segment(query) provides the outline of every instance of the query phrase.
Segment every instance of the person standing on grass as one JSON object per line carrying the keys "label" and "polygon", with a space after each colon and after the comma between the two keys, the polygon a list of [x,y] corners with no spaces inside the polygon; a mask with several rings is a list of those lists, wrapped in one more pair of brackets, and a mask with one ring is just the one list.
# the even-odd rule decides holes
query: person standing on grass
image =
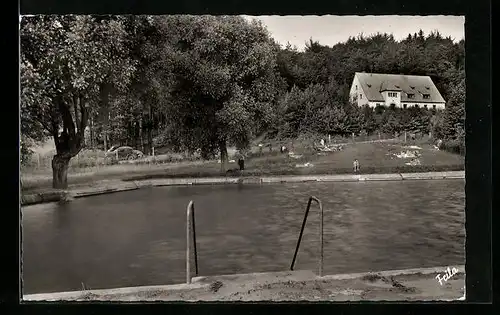
{"label": "person standing on grass", "polygon": [[244,156],[241,151],[242,150],[238,150],[237,153],[237,160],[239,168],[240,171],[244,170]]}
{"label": "person standing on grass", "polygon": [[354,173],[359,173],[359,168],[360,170],[359,163],[359,162],[356,158],[353,162]]}

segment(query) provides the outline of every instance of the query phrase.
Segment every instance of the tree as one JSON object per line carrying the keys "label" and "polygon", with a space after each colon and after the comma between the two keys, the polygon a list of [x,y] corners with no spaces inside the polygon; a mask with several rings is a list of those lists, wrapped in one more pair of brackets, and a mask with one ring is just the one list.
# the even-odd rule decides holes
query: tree
{"label": "tree", "polygon": [[171,16],[154,18],[154,22],[172,30],[168,46],[161,58],[170,62],[175,80],[170,92],[171,97],[166,111],[171,130],[175,130],[174,142],[178,145],[192,150],[201,148],[203,156],[208,157],[218,151],[221,157],[221,172],[225,172],[228,161],[227,144],[233,144],[240,148],[246,147],[257,132],[267,129],[273,120],[276,105],[280,90],[284,89],[284,82],[277,72],[276,58],[278,47],[270,37],[266,29],[257,21],[249,22],[240,17],[214,16]]}
{"label": "tree", "polygon": [[464,134],[459,132],[465,130],[465,79],[462,79],[459,84],[455,87],[451,93],[451,95],[443,114],[442,127],[442,134],[443,138],[448,139],[458,139]]}
{"label": "tree", "polygon": [[125,32],[120,18],[80,16],[38,16],[22,19],[20,32],[21,39],[21,117],[29,127],[43,129],[43,133],[37,133],[42,137],[52,136],[56,147],[56,155],[52,158],[53,188],[67,188],[67,173],[70,159],[79,153],[84,144],[84,131],[87,125],[89,114],[94,108],[107,104],[107,100],[113,91],[125,88],[134,69],[133,62],[127,58],[125,37]]}

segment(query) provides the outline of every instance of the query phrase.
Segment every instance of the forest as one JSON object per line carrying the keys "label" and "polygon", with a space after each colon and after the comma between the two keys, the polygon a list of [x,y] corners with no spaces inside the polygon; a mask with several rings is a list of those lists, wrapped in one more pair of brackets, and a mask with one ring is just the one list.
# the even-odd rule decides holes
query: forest
{"label": "forest", "polygon": [[[237,16],[36,16],[22,19],[20,31],[21,51],[20,61],[21,111],[21,156],[30,154],[30,147],[34,142],[53,138],[57,152],[52,161],[55,184],[64,183],[70,159],[86,146],[97,147],[105,150],[113,145],[129,145],[149,154],[153,147],[167,147],[173,151],[201,151],[203,158],[208,159],[220,154],[221,160],[228,160],[227,147],[245,148],[257,137],[292,139],[300,136],[370,134],[381,132],[388,134],[406,132],[431,134],[433,139],[442,140],[445,149],[465,155],[465,42],[442,36],[438,31],[426,34],[421,30],[398,41],[390,34],[357,35],[331,47],[322,44],[311,38],[303,51],[289,45],[279,45],[261,22]],[[446,101],[446,110],[436,111],[419,108],[361,108],[349,102],[349,90],[355,72],[424,75],[430,76]]]}

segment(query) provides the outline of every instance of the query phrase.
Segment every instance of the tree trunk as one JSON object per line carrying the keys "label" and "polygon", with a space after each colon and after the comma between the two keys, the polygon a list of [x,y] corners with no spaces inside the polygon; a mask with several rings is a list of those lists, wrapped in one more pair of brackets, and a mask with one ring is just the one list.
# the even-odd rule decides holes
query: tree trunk
{"label": "tree trunk", "polygon": [[219,146],[221,163],[221,174],[225,174],[227,168],[228,160],[228,156],[226,142],[225,140],[219,142]]}
{"label": "tree trunk", "polygon": [[93,150],[94,148],[94,139],[95,135],[94,126],[94,120],[93,115],[90,119],[90,128],[89,126],[90,132],[90,146]]}
{"label": "tree trunk", "polygon": [[[108,146],[107,141],[107,132],[108,131],[104,130],[104,151],[107,151],[108,149],[107,144]],[[107,128],[106,126],[105,128]]]}
{"label": "tree trunk", "polygon": [[151,155],[152,155],[153,141],[152,130],[151,126],[148,130],[148,154]]}
{"label": "tree trunk", "polygon": [[52,160],[53,182],[53,188],[60,189],[65,189],[68,187],[67,176],[70,158],[59,156],[61,155],[55,155]]}
{"label": "tree trunk", "polygon": [[152,135],[154,124],[152,107],[150,103],[149,105],[149,113],[148,132],[148,136],[147,134],[148,140],[148,154],[151,155],[152,155],[153,142],[153,133]]}
{"label": "tree trunk", "polygon": [[144,152],[144,143],[143,132],[142,115],[139,121],[139,129],[140,145],[141,151]]}

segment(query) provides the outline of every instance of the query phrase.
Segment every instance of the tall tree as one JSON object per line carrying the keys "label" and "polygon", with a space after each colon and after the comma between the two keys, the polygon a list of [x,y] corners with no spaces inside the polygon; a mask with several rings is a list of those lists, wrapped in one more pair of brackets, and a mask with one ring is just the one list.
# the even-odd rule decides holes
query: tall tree
{"label": "tall tree", "polygon": [[67,172],[70,159],[79,153],[84,144],[84,133],[91,109],[100,106],[103,98],[107,98],[112,90],[125,88],[134,69],[133,63],[127,58],[125,36],[121,18],[80,16],[38,16],[22,19],[20,32],[21,42],[21,75],[22,79],[21,92],[22,116],[28,124],[44,130],[43,136],[51,136],[54,140],[57,154],[52,158],[53,188],[67,188]]}
{"label": "tall tree", "polygon": [[178,136],[174,141],[190,149],[201,148],[203,155],[207,157],[218,151],[221,157],[221,172],[225,171],[228,162],[227,145],[232,144],[240,148],[245,148],[258,131],[266,129],[273,120],[276,101],[284,83],[277,73],[276,55],[277,47],[267,31],[259,22],[249,22],[240,17],[214,16],[172,16],[155,18],[155,22],[173,30],[170,40],[171,46],[161,57],[170,61],[176,81],[173,87],[167,113],[171,130],[175,129]]}

